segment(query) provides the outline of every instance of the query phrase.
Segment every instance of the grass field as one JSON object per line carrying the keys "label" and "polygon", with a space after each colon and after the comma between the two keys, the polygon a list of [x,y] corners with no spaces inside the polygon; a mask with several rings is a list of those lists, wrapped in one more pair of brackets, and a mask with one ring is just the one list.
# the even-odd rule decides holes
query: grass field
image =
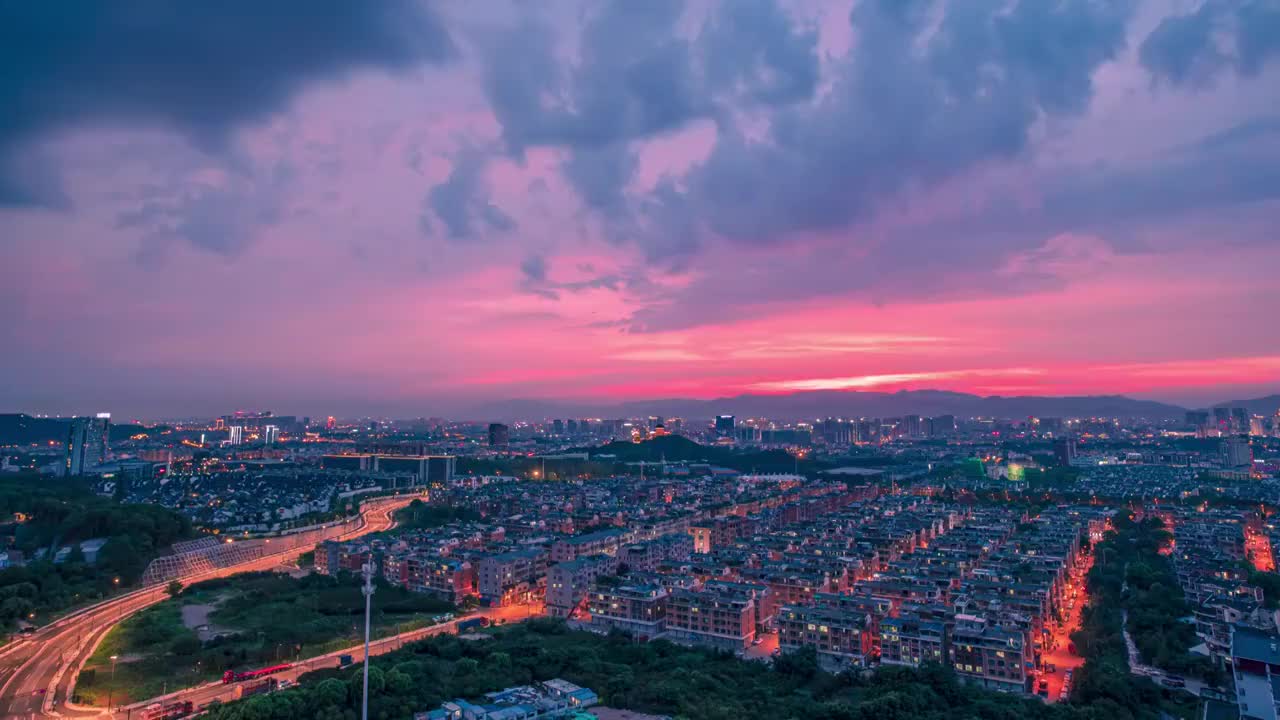
{"label": "grass field", "polygon": [[[364,601],[355,578],[338,579],[314,574],[299,579],[272,573],[254,573],[198,584],[185,589],[179,596],[142,611],[111,630],[87,664],[77,683],[77,694],[81,703],[105,706],[109,700],[115,704],[154,697],[170,690],[218,679],[225,670],[254,668],[337,650],[357,643],[362,638]],[[381,637],[431,624],[431,617],[454,608],[451,604],[387,585],[379,586],[373,600],[374,637]],[[206,622],[223,634],[204,640],[183,622],[183,607],[213,606]]]}

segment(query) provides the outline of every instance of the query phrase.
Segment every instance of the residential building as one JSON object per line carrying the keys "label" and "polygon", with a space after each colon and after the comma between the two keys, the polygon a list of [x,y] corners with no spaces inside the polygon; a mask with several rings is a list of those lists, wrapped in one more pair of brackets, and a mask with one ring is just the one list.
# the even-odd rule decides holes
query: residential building
{"label": "residential building", "polygon": [[482,601],[490,605],[506,605],[527,602],[542,593],[541,582],[545,580],[547,564],[547,553],[540,549],[523,549],[482,557],[477,564],[477,585]]}
{"label": "residential building", "polygon": [[819,664],[828,671],[837,672],[854,667],[866,667],[872,661],[873,637],[870,614],[828,606],[809,606],[787,605],[780,610],[777,621],[780,647],[785,652],[811,647],[817,652]]}
{"label": "residential building", "polygon": [[601,554],[581,557],[577,559],[558,563],[550,567],[547,574],[546,603],[547,613],[554,617],[569,617],[585,598],[592,584],[602,575],[610,575],[617,571],[618,559],[613,556]]}
{"label": "residential building", "polygon": [[1280,716],[1280,657],[1280,637],[1250,628],[1238,627],[1233,628],[1231,644],[1231,665],[1233,669],[1239,710],[1241,720],[1277,720]]}
{"label": "residential building", "polygon": [[675,589],[667,599],[666,628],[665,637],[676,642],[699,645],[740,652],[750,645],[756,634],[755,601],[753,595],[725,590],[707,590]]}
{"label": "residential building", "polygon": [[659,585],[644,583],[610,582],[597,582],[590,591],[588,598],[588,609],[591,625],[607,630],[618,629],[642,640],[653,639],[664,631],[668,592]]}

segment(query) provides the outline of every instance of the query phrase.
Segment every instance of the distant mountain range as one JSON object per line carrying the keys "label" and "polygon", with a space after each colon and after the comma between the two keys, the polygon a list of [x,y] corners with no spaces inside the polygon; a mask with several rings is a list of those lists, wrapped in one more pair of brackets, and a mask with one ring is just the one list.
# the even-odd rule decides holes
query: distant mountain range
{"label": "distant mountain range", "polygon": [[[895,392],[821,391],[776,395],[742,395],[711,400],[667,399],[628,402],[616,404],[564,403],[536,400],[517,400],[489,403],[475,407],[463,414],[466,418],[481,420],[531,420],[553,418],[665,416],[704,419],[720,414],[730,414],[742,417],[758,416],[786,420],[797,420],[830,417],[895,417],[911,414],[933,416],[950,414],[960,417],[1105,417],[1163,419],[1181,419],[1187,409],[1174,405],[1119,396],[1040,397],[1036,396],[1001,397],[933,390],[912,390]],[[1231,406],[1274,407],[1280,400],[1280,395],[1254,400],[1232,402]]]}
{"label": "distant mountain range", "polygon": [[1272,416],[1280,411],[1280,394],[1275,394],[1264,397],[1246,400],[1236,400],[1224,403],[1217,404],[1213,407],[1244,407],[1252,414],[1268,416]]}
{"label": "distant mountain range", "polygon": [[[20,413],[18,414],[0,414],[0,444],[23,445],[52,442],[65,443],[68,437],[70,418],[39,418]],[[148,429],[136,424],[111,425],[110,437],[118,439],[142,432],[147,432]]]}

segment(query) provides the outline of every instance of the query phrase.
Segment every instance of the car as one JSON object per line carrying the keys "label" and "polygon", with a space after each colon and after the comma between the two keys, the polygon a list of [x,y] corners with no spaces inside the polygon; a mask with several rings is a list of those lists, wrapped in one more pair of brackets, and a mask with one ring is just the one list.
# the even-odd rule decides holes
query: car
{"label": "car", "polygon": [[757,637],[752,640],[752,645],[759,645],[763,642],[763,638],[759,637]]}
{"label": "car", "polygon": [[1057,671],[1056,664],[1046,664],[1046,672],[1050,674],[1055,674]]}
{"label": "car", "polygon": [[1048,689],[1048,681],[1041,679],[1038,684],[1038,688],[1043,691]]}

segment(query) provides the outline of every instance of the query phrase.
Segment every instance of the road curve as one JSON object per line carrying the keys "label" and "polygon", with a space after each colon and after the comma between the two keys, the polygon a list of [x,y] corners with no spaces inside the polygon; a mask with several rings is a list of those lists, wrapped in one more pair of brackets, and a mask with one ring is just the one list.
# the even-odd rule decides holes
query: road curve
{"label": "road curve", "polygon": [[[163,585],[140,590],[100,604],[43,628],[31,637],[0,650],[0,718],[60,717],[91,717],[106,714],[100,710],[82,710],[66,706],[67,692],[74,684],[74,676],[84,660],[96,647],[100,639],[113,625],[137,612],[167,598]],[[362,509],[361,524],[351,531],[337,535],[334,539],[349,539],[394,528],[394,511],[410,502],[413,497],[399,497],[392,499],[369,501]],[[234,566],[179,579],[185,583],[194,582],[247,572],[267,570],[294,559],[313,548],[300,546]]]}

